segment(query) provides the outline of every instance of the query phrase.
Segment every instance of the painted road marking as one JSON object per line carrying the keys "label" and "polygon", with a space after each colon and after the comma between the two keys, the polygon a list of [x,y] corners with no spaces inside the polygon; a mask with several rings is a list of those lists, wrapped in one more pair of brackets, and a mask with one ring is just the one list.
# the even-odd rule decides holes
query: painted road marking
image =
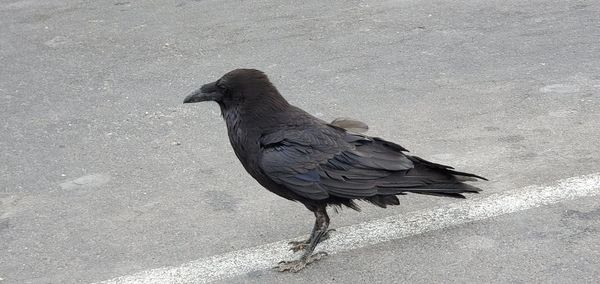
{"label": "painted road marking", "polygon": [[[337,233],[317,248],[331,254],[364,247],[440,229],[469,222],[481,220],[502,215],[588,196],[600,195],[600,173],[559,180],[555,185],[545,186],[532,186],[491,195],[484,198],[473,198],[436,208],[423,210],[335,229]],[[149,270],[100,282],[104,284],[121,283],[205,283],[221,279],[225,279],[251,272],[271,268],[279,261],[291,259],[292,255],[287,244],[289,240],[272,243],[195,260],[175,267],[166,267]]]}

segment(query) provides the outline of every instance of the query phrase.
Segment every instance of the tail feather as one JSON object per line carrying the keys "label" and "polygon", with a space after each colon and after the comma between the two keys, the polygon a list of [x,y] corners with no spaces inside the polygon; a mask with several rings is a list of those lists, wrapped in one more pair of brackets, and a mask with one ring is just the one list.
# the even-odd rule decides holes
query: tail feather
{"label": "tail feather", "polygon": [[462,181],[476,181],[479,179],[483,180],[488,181],[488,179],[484,177],[470,173],[462,172],[451,170],[446,170],[446,171],[454,176],[457,180]]}
{"label": "tail feather", "polygon": [[407,156],[410,160],[417,164],[433,169],[437,169],[445,173],[453,175],[457,180],[462,181],[477,181],[477,179],[485,180],[487,181],[488,179],[484,177],[475,174],[457,171],[453,167],[445,165],[435,163],[428,161],[416,156]]}
{"label": "tail feather", "polygon": [[459,198],[466,198],[461,194],[466,193],[478,193],[481,189],[471,185],[464,183],[449,183],[445,184],[442,183],[438,184],[432,184],[425,186],[422,188],[418,188],[406,190],[408,192],[426,195],[431,195],[448,197]]}
{"label": "tail feather", "polygon": [[459,193],[455,193],[437,192],[415,192],[415,193],[423,195],[438,196],[442,197],[446,197],[462,199],[466,199],[467,198],[463,195]]}
{"label": "tail feather", "polygon": [[431,184],[413,188],[391,188],[389,187],[381,188],[380,194],[366,198],[365,200],[379,207],[385,208],[389,205],[399,205],[399,201],[396,195],[404,195],[407,193],[445,197],[465,199],[464,193],[478,193],[481,189],[465,183],[457,182],[453,183],[447,183]]}
{"label": "tail feather", "polygon": [[409,193],[465,199],[464,193],[478,193],[482,189],[463,182],[468,181],[476,181],[479,179],[488,180],[483,177],[470,173],[455,171],[451,167],[429,162],[420,158],[411,156],[411,160],[415,163],[415,168],[403,174],[389,176],[383,182],[378,185],[378,195],[368,198],[367,201],[384,208],[388,205],[396,205],[396,201],[385,198],[392,196]]}
{"label": "tail feather", "polygon": [[464,193],[478,193],[482,189],[463,182],[467,181],[488,180],[481,176],[470,173],[457,171],[452,167],[427,161],[419,157],[406,155],[406,157],[413,163],[413,167],[407,170],[400,170],[391,172],[389,176],[377,176],[375,186],[376,191],[374,196],[360,198],[377,206],[385,208],[389,205],[399,205],[400,202],[396,196],[411,193],[465,199]]}

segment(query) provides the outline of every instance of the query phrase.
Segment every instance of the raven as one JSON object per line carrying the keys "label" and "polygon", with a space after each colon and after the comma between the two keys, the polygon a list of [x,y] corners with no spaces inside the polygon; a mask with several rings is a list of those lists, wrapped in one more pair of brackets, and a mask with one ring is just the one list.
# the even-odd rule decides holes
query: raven
{"label": "raven", "polygon": [[324,256],[324,252],[312,254],[317,244],[328,237],[329,217],[326,210],[327,206],[347,207],[359,210],[354,200],[363,200],[383,208],[389,205],[399,205],[398,195],[412,193],[459,198],[464,198],[463,193],[477,193],[480,189],[463,182],[486,178],[474,174],[457,171],[449,166],[433,163],[418,157],[405,154],[407,150],[398,144],[376,137],[367,136],[353,129],[365,130],[366,125],[360,122],[344,119],[328,123],[290,104],[285,100],[263,72],[253,69],[237,69],[229,72],[216,81],[206,84],[186,97],[184,103],[211,101],[218,103],[227,127],[229,139],[236,155],[248,173],[268,190],[286,199],[300,202],[315,214],[316,220],[309,239],[290,243],[293,251],[305,250],[298,260],[280,262],[276,268],[280,271],[296,272]]}

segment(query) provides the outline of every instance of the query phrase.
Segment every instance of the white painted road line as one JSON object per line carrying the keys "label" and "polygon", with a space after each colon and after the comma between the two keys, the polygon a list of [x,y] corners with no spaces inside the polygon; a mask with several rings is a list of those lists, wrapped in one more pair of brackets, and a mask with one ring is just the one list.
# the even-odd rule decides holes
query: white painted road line
{"label": "white painted road line", "polygon": [[[432,209],[423,210],[340,228],[336,228],[336,233],[316,249],[332,254],[364,247],[379,243],[398,239],[448,227],[556,203],[588,196],[600,195],[600,173],[564,179],[551,186],[531,186],[516,190],[512,190],[478,199],[473,198]],[[200,259],[175,267],[166,267],[149,270],[100,282],[104,284],[113,283],[205,283],[221,279],[226,279],[250,272],[271,268],[279,261],[291,259],[292,255],[286,240]]]}

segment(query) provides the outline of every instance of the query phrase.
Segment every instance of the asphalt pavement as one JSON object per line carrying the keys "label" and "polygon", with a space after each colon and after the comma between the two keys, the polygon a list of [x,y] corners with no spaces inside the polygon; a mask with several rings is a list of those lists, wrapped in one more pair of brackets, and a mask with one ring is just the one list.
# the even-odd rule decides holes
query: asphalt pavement
{"label": "asphalt pavement", "polygon": [[[416,155],[491,179],[478,185],[484,189],[474,200],[527,190],[532,186],[552,188],[563,180],[600,174],[600,1],[440,1],[299,1],[295,2],[211,0],[199,1],[61,1],[1,0],[0,13],[0,283],[91,283],[168,267],[182,267],[190,262],[252,249],[305,235],[312,228],[313,215],[300,204],[284,200],[263,189],[244,171],[230,147],[217,104],[181,104],[187,93],[237,67],[263,69],[283,94],[292,103],[325,120],[348,116],[369,124],[369,134],[397,142]],[[297,274],[282,274],[263,268],[228,274],[220,283],[346,283],[350,282],[471,283],[595,283],[600,277],[600,186],[587,195],[459,223],[448,223],[435,229],[338,251]],[[409,195],[400,197],[400,205],[383,210],[364,203],[362,213],[346,210],[331,214],[333,228],[349,228],[387,218],[431,210],[468,201]],[[172,274],[171,282],[186,281]]]}

